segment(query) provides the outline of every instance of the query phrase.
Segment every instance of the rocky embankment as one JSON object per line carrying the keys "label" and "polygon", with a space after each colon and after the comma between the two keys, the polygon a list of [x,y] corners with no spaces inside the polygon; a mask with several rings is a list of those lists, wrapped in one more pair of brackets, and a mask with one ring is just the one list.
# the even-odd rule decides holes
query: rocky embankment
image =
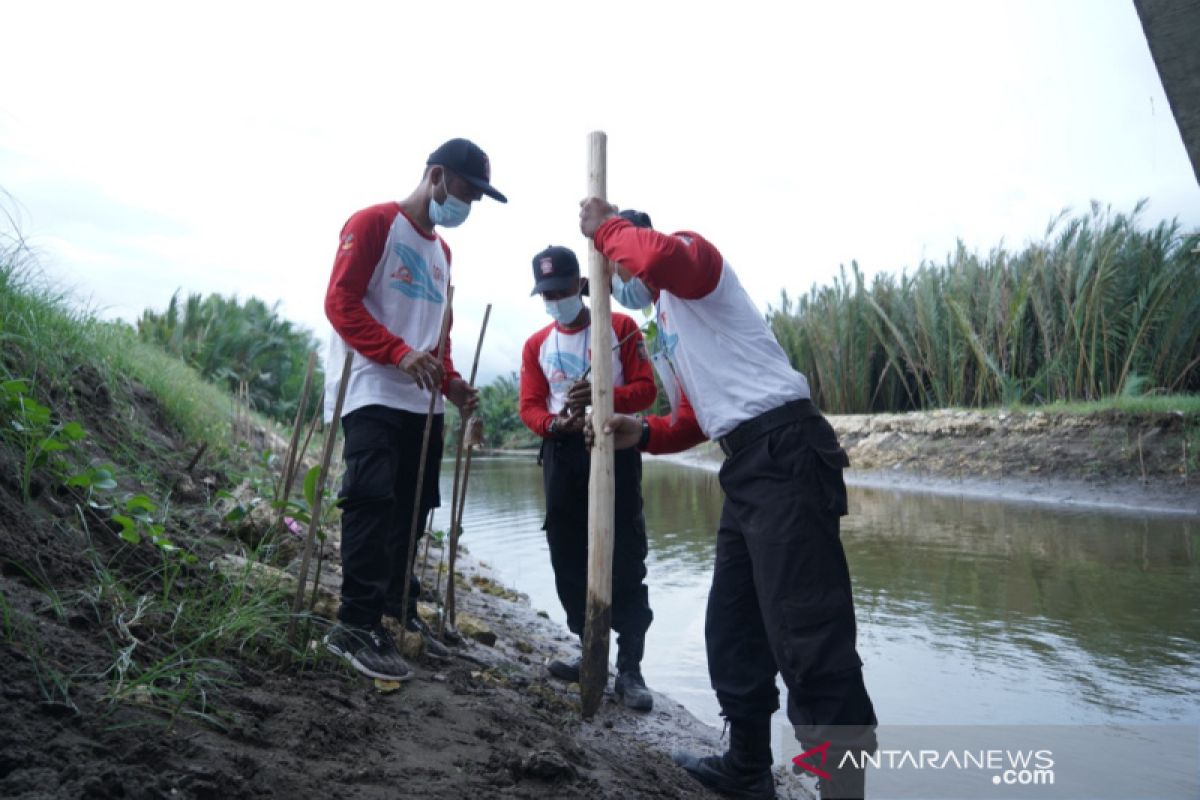
{"label": "rocky embankment", "polygon": [[[1129,412],[1114,410],[1096,412],[943,410],[902,414],[833,415],[829,417],[852,461],[846,478],[852,485],[968,495],[976,497],[1101,508],[1200,515],[1200,415],[1177,412]],[[707,444],[698,453],[699,461],[718,462],[724,457],[715,445]]]}

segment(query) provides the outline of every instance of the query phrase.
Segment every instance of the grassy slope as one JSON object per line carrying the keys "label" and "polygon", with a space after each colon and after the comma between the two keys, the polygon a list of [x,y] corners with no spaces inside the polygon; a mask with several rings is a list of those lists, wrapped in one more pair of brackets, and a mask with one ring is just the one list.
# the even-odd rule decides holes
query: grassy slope
{"label": "grassy slope", "polygon": [[[244,447],[229,447],[229,397],[179,361],[140,341],[127,325],[99,321],[40,283],[35,272],[10,253],[7,264],[0,264],[0,373],[3,426],[0,432],[0,609],[3,613],[2,639],[13,659],[8,677],[31,674],[39,690],[38,702],[57,704],[68,713],[131,724],[158,722],[160,714],[212,716],[215,688],[237,679],[239,661],[269,662],[291,651],[280,633],[287,609],[280,594],[248,591],[245,582],[213,577],[204,565],[211,556],[228,548],[267,553],[261,542],[220,541],[222,526],[213,506],[220,489],[245,479],[264,491],[271,484]],[[184,468],[203,443],[209,453],[190,474]],[[61,626],[90,632],[88,642],[75,641]],[[128,699],[141,704],[131,714]]]}

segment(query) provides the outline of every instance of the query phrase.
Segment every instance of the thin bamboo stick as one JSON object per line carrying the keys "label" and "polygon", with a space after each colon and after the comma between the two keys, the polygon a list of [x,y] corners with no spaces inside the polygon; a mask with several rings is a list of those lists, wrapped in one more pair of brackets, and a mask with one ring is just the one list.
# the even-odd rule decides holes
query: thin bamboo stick
{"label": "thin bamboo stick", "polygon": [[[441,387],[435,386],[432,390],[423,435],[413,506],[406,556],[402,566],[405,572],[403,577],[405,588],[402,601],[400,623],[402,634],[407,631],[407,625],[409,602],[409,574],[415,552],[415,544],[419,527],[427,458],[431,434],[433,414]],[[446,304],[439,337],[436,357],[439,364],[444,364],[445,350],[452,313],[454,287],[449,285],[446,296]]]}
{"label": "thin bamboo stick", "polygon": [[432,537],[432,522],[435,510],[431,508],[428,515],[426,524],[424,549],[422,559],[421,572],[419,576],[419,583],[423,583],[428,565],[428,553]]}
{"label": "thin bamboo stick", "polygon": [[285,501],[290,493],[297,459],[297,449],[304,418],[304,414],[307,409],[307,400],[316,363],[317,355],[315,351],[310,353],[291,438],[285,457],[284,468],[275,492],[275,502],[279,507],[275,522],[271,529],[272,533],[280,528],[284,514],[284,507],[279,501]]}
{"label": "thin bamboo stick", "polygon": [[[449,575],[444,603],[444,612],[439,622],[439,638],[443,638],[447,619],[452,628],[455,624],[456,608],[456,593],[453,578],[459,537],[461,533],[461,515],[465,502],[465,478],[463,482],[460,498],[458,466],[462,459],[467,423],[470,415],[461,416],[457,449],[455,475],[451,506],[451,518],[449,538]],[[489,302],[486,308],[480,331],[469,381],[469,387],[474,387],[482,347],[492,306]],[[469,467],[470,451],[467,447],[467,463]]]}
{"label": "thin bamboo stick", "polygon": [[313,505],[310,511],[310,523],[304,545],[296,592],[292,606],[293,616],[289,619],[288,634],[289,641],[294,637],[296,616],[303,606],[304,592],[315,533],[320,523],[320,509],[323,497],[325,483],[346,392],[355,351],[347,351],[344,363],[332,419],[326,434]]}

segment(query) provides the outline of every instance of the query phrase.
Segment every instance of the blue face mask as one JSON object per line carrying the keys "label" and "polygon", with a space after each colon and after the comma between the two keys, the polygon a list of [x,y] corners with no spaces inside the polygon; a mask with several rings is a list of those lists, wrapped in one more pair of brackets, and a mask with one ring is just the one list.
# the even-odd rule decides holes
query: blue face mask
{"label": "blue face mask", "polygon": [[454,196],[447,191],[446,201],[439,203],[434,198],[430,199],[428,211],[431,222],[437,226],[451,228],[461,225],[468,217],[470,210],[470,204]]}
{"label": "blue face mask", "polygon": [[582,299],[578,294],[561,300],[543,300],[547,313],[561,325],[569,325],[578,317],[583,307]]}
{"label": "blue face mask", "polygon": [[653,297],[650,291],[639,278],[632,278],[628,281],[623,281],[618,274],[614,272],[611,282],[612,296],[620,304],[628,309],[637,310],[647,307],[653,303]]}

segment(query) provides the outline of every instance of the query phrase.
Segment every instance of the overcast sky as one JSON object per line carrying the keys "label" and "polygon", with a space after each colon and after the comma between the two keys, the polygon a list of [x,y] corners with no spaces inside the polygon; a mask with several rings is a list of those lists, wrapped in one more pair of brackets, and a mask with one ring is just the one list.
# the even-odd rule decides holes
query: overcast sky
{"label": "overcast sky", "polygon": [[576,219],[586,185],[586,138],[593,129],[609,134],[609,199],[650,212],[658,228],[699,230],[721,249],[761,308],[778,301],[780,289],[801,294],[856,258],[868,274],[942,259],[958,238],[978,251],[1040,239],[1049,220],[1065,207],[1084,212],[1093,198],[1122,211],[1148,197],[1147,223],[1177,216],[1189,231],[1200,226],[1200,195],[1131,0],[1036,0],[1032,2],[604,2],[265,3],[6,2],[0,64],[0,186],[18,202],[22,231],[37,248],[45,270],[106,316],[134,320],[145,307],[164,308],[174,290],[280,299],[284,315],[328,338],[322,303],[340,227],[357,208],[406,196],[419,180],[427,154],[448,137],[466,136],[490,153],[494,183],[511,201],[476,203],[468,223],[445,234],[454,252],[456,359],[468,365],[486,302],[495,303],[481,367],[482,380],[517,369],[523,339],[549,320],[531,290],[531,255],[551,242],[587,252]]}

